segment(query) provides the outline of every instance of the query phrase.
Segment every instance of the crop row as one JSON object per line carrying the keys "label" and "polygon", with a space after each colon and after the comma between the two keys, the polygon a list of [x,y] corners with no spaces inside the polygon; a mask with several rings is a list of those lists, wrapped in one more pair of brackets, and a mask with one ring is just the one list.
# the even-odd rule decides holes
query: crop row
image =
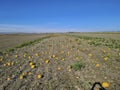
{"label": "crop row", "polygon": [[88,42],[88,44],[96,46],[106,46],[110,48],[112,48],[119,49],[120,47],[120,40],[108,39],[96,37],[80,36],[72,35],[73,36],[78,38],[75,40],[81,39],[89,41]]}

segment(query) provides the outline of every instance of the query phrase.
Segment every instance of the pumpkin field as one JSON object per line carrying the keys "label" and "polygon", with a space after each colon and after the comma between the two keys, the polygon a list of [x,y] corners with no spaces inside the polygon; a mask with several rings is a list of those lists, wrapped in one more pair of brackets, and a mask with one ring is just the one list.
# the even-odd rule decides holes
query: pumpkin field
{"label": "pumpkin field", "polygon": [[[110,33],[98,33],[98,35],[97,35],[93,33],[92,34],[88,33],[83,34],[79,33],[52,33],[50,34],[45,34],[41,35],[37,34],[37,36],[30,35],[28,35],[32,37],[32,40],[30,37],[16,38],[18,40],[11,39],[10,40],[9,35],[6,35],[7,40],[0,38],[0,72],[0,90],[90,90],[95,82],[100,82],[105,89],[108,90],[120,90],[120,33],[108,34]],[[15,44],[11,47],[12,43],[16,43]],[[97,86],[95,90],[99,90]],[[21,42],[17,43],[14,42],[18,41],[16,42],[21,41]],[[23,42],[20,40],[24,40],[24,42]]]}

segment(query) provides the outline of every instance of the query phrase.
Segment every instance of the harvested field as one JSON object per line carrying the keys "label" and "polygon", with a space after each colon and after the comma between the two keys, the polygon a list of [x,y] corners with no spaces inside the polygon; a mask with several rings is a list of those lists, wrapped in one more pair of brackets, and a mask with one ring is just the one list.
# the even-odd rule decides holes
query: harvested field
{"label": "harvested field", "polygon": [[[1,52],[0,55],[0,90],[90,90],[94,82],[100,82],[106,90],[119,90],[120,88],[120,45],[119,40],[113,39],[103,38],[106,40],[104,40],[100,38],[91,38],[88,36],[82,36],[78,34],[77,35],[65,34],[50,34],[49,37],[45,36],[43,37],[47,37],[36,41],[34,44],[30,44],[30,43],[25,46],[19,48],[15,48],[14,51]],[[25,40],[24,41],[28,40],[32,40],[37,38],[41,36],[37,36],[33,38],[32,37]],[[12,46],[17,45],[18,41],[17,43]],[[12,45],[8,45],[9,48]]]}
{"label": "harvested field", "polygon": [[0,34],[0,51],[11,48],[23,43],[28,42],[32,40],[34,40],[44,36],[44,34]]}

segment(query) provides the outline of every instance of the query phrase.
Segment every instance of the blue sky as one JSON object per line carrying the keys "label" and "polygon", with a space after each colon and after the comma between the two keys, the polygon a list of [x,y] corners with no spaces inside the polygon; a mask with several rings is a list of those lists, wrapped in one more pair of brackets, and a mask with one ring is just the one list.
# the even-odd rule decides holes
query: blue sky
{"label": "blue sky", "polygon": [[84,32],[104,31],[120,31],[120,0],[0,0],[0,32],[61,32],[74,31],[81,32],[86,31]]}

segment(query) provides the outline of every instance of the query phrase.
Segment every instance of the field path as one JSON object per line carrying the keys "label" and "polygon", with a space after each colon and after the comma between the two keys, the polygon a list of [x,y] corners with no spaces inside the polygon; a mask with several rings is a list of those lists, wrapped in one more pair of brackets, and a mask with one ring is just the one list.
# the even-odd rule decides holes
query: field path
{"label": "field path", "polygon": [[[110,86],[109,85],[108,90],[119,90],[120,86],[120,69],[119,65],[120,63],[118,59],[119,58],[118,53],[120,51],[106,47],[102,47],[102,46],[98,47],[90,46],[87,41],[70,36],[62,35],[58,35],[58,36],[47,38],[38,43],[17,49],[16,50],[12,52],[6,53],[0,56],[0,90],[90,90],[94,82],[108,82]],[[76,71],[73,67],[75,64],[80,62],[82,64],[82,68]],[[106,61],[104,59],[107,57]]]}

